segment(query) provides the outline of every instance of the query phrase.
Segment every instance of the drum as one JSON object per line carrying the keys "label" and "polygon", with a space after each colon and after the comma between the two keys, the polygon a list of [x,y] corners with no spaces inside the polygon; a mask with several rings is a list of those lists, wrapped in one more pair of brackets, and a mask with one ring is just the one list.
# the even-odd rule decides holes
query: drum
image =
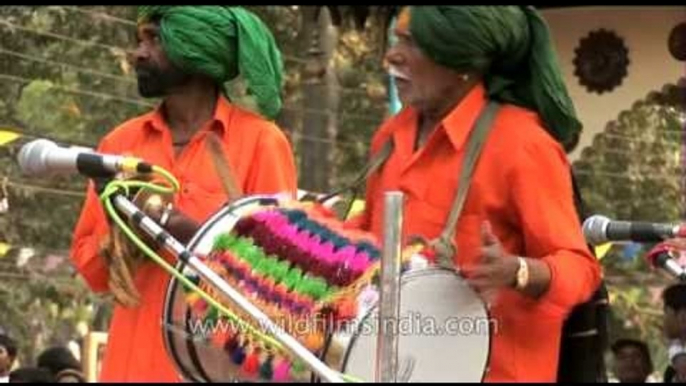
{"label": "drum", "polygon": [[[230,284],[248,298],[274,321],[333,369],[364,381],[373,381],[377,338],[379,243],[369,233],[347,230],[341,222],[314,206],[271,197],[255,196],[242,199],[221,209],[205,223],[187,247]],[[435,267],[421,253],[421,248],[414,246],[403,249],[400,318],[392,328],[399,336],[398,382],[481,382],[486,371],[491,339],[491,322],[486,308],[478,296],[455,271]],[[242,319],[250,328],[230,322],[176,279],[171,280],[167,290],[163,314],[164,338],[167,350],[182,377],[190,382],[314,382],[319,381],[299,360],[283,349],[265,341],[268,332],[252,321],[220,294],[202,282],[190,267],[180,262],[176,268],[189,280],[196,283]]]}

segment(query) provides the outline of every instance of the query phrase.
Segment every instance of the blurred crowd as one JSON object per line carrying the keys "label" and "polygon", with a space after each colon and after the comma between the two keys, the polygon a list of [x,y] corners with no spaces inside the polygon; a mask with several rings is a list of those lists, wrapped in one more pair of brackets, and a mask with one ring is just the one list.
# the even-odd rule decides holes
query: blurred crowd
{"label": "blurred crowd", "polygon": [[653,362],[647,344],[639,340],[627,338],[618,339],[612,346],[613,360],[613,370],[616,380],[622,383],[643,383],[651,381],[661,381],[665,383],[686,383],[686,282],[670,286],[664,291],[662,296],[664,309],[663,326],[666,347],[669,357],[669,363],[666,369],[660,371],[661,379],[657,380],[650,377],[654,372]]}
{"label": "blurred crowd", "polygon": [[60,346],[51,347],[42,352],[36,359],[35,366],[26,366],[16,367],[16,361],[18,348],[16,343],[11,337],[4,333],[0,333],[0,383],[82,383],[86,381],[81,369],[82,367],[80,363],[68,348]]}

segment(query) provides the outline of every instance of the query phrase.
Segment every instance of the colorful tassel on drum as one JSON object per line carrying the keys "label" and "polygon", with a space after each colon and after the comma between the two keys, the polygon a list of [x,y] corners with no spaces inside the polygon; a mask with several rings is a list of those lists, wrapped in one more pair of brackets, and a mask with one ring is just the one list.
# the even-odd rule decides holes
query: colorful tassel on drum
{"label": "colorful tassel on drum", "polygon": [[189,292],[186,296],[186,301],[189,306],[192,307],[201,299],[199,294],[196,292]]}
{"label": "colorful tassel on drum", "polygon": [[271,380],[273,377],[273,371],[274,373],[273,364],[273,356],[269,355],[264,362],[260,365],[259,370],[259,374],[261,378],[267,380]]}
{"label": "colorful tassel on drum", "polygon": [[311,331],[306,334],[304,340],[303,344],[311,351],[316,351],[320,349],[324,343],[324,339],[322,335],[315,331]]}
{"label": "colorful tassel on drum", "polygon": [[230,249],[234,245],[236,241],[236,237],[232,234],[228,233],[224,233],[219,235],[214,239],[213,250],[216,251],[225,251]]}
{"label": "colorful tassel on drum", "polygon": [[259,353],[259,349],[253,349],[251,353],[246,357],[242,367],[243,372],[248,375],[255,375],[258,373],[260,365],[259,358],[260,360]]}
{"label": "colorful tassel on drum", "polygon": [[[240,220],[232,231],[215,239],[214,250],[207,258],[215,263],[212,267],[233,286],[254,299],[255,305],[272,316],[297,321],[303,318],[316,320],[320,317],[340,323],[354,318],[357,312],[357,291],[360,283],[355,283],[355,287],[349,294],[345,288],[361,277],[370,278],[366,274],[381,254],[372,236],[362,233],[349,232],[335,220],[318,213],[310,216],[310,210],[272,208],[256,211]],[[214,335],[216,346],[224,349],[236,365],[246,374],[278,382],[288,382],[298,374],[307,376],[306,369],[300,364],[294,364],[278,355],[274,357],[260,350],[260,336],[243,336],[234,333]],[[296,334],[296,338],[313,351],[321,349],[325,341],[322,328],[314,328],[309,331]],[[213,322],[218,316],[213,306],[203,314],[206,322]],[[204,301],[191,298],[195,310],[202,307]]]}
{"label": "colorful tassel on drum", "polygon": [[292,365],[291,367],[291,371],[290,373],[292,378],[297,378],[307,371],[307,367],[300,361],[296,360]]}
{"label": "colorful tassel on drum", "polygon": [[336,305],[336,321],[338,322],[346,320],[349,320],[353,318],[357,315],[357,303],[355,299],[347,298],[342,298]]}
{"label": "colorful tassel on drum", "polygon": [[278,362],[273,372],[272,380],[276,382],[282,383],[286,383],[291,381],[291,368],[290,364],[287,359],[283,359]]}
{"label": "colorful tassel on drum", "polygon": [[205,316],[205,322],[210,324],[210,325],[214,326],[219,317],[219,312],[216,307],[212,306],[207,306],[209,307],[209,309]]}
{"label": "colorful tassel on drum", "polygon": [[207,310],[209,306],[205,299],[200,298],[195,302],[194,303],[194,311],[198,313],[199,314],[204,314]]}
{"label": "colorful tassel on drum", "polygon": [[245,350],[244,349],[241,345],[237,344],[231,354],[231,359],[234,364],[238,365],[242,365],[245,360],[246,356]]}
{"label": "colorful tassel on drum", "polygon": [[243,236],[251,233],[257,222],[254,216],[247,216],[240,219],[236,224],[233,229],[237,234]]}
{"label": "colorful tassel on drum", "polygon": [[225,352],[231,356],[232,356],[233,352],[237,349],[239,345],[238,338],[235,336],[230,336],[226,341],[223,348]]}

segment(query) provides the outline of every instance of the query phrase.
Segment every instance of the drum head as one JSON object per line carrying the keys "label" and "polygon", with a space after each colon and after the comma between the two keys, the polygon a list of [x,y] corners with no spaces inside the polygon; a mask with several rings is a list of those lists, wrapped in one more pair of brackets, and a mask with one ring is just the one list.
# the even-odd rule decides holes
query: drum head
{"label": "drum head", "polygon": [[[398,382],[481,382],[485,374],[490,348],[490,329],[488,312],[479,297],[460,276],[451,271],[440,269],[429,269],[407,273],[402,279],[400,318],[397,328],[399,334],[398,373]],[[367,381],[374,381],[378,322],[376,309],[372,310],[359,326],[358,330],[349,340],[347,353],[341,371]]]}

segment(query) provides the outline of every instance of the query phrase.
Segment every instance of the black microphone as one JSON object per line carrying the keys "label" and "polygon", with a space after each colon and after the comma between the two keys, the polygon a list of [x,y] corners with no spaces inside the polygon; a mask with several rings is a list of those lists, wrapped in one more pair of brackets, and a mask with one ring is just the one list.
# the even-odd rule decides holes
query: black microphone
{"label": "black microphone", "polygon": [[686,227],[678,224],[665,224],[642,222],[613,221],[604,216],[599,215],[595,215],[586,219],[583,224],[583,234],[589,244],[594,245],[599,245],[611,241],[632,241],[641,243],[660,242],[668,238],[682,237],[686,237]]}
{"label": "black microphone", "polygon": [[649,252],[645,257],[648,262],[652,267],[664,269],[666,271],[676,278],[682,281],[686,281],[686,270],[682,267],[673,259],[669,247],[662,245],[658,245]]}
{"label": "black microphone", "polygon": [[133,157],[102,154],[95,153],[92,149],[75,147],[69,148],[61,147],[51,141],[44,139],[37,139],[23,146],[18,156],[19,167],[24,174],[35,176],[78,173],[91,178],[110,178],[119,172],[136,173],[152,173],[152,165]]}

